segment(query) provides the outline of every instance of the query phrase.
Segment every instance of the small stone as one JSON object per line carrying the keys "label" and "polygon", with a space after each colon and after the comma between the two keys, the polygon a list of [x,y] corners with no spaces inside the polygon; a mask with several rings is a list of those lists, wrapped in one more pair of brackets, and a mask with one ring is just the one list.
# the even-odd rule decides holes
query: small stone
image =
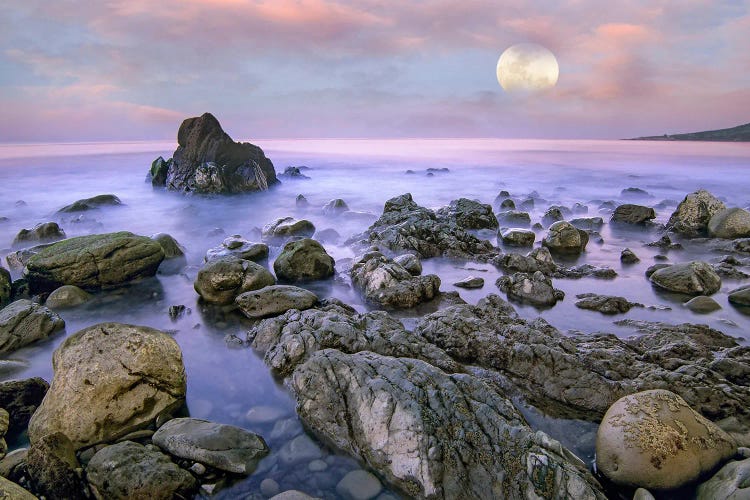
{"label": "small stone", "polygon": [[308,469],[312,472],[321,472],[327,469],[328,465],[325,461],[318,459],[315,460],[312,460],[308,465]]}
{"label": "small stone", "polygon": [[196,462],[188,469],[191,471],[195,474],[199,476],[201,476],[206,473],[206,467],[202,464],[198,462]]}
{"label": "small stone", "polygon": [[281,463],[288,466],[302,462],[308,462],[312,460],[321,458],[323,454],[318,445],[307,436],[302,434],[285,444],[279,451],[279,459]]}
{"label": "small stone", "polygon": [[375,498],[382,490],[382,486],[379,480],[371,473],[361,469],[352,471],[346,474],[336,486],[336,492],[346,500],[369,500]]}
{"label": "small stone", "polygon": [[621,253],[620,261],[624,264],[634,264],[640,261],[636,254],[629,248],[625,248]]}
{"label": "small stone", "polygon": [[458,288],[472,289],[476,289],[484,287],[484,279],[480,277],[469,276],[459,281],[452,284]]}
{"label": "small stone", "polygon": [[278,494],[280,490],[279,484],[275,480],[271,478],[265,478],[260,484],[260,490],[262,494],[266,497],[272,497]]}
{"label": "small stone", "polygon": [[698,313],[709,313],[721,309],[721,307],[713,298],[705,296],[698,296],[682,304],[687,308],[692,311]]}
{"label": "small stone", "polygon": [[174,305],[169,307],[168,313],[169,317],[173,320],[179,319],[181,317],[186,314],[190,314],[191,310],[184,305]]}
{"label": "small stone", "polygon": [[79,287],[72,285],[64,285],[51,292],[45,302],[46,306],[53,309],[62,309],[75,307],[88,301],[93,297],[88,293]]}

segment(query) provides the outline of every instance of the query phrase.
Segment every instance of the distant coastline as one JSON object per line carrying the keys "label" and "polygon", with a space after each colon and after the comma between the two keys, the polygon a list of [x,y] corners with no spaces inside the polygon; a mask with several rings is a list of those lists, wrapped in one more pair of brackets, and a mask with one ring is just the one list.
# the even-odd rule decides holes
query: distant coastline
{"label": "distant coastline", "polygon": [[701,141],[724,142],[750,142],[750,123],[737,126],[736,127],[706,131],[670,135],[666,134],[659,136],[646,136],[629,139],[628,140],[661,141]]}

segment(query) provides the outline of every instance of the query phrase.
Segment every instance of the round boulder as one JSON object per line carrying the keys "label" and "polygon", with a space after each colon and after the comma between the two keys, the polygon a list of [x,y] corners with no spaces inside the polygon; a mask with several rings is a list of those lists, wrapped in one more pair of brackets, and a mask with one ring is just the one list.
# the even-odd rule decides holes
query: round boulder
{"label": "round boulder", "polygon": [[710,220],[714,215],[727,208],[723,203],[706,190],[700,190],[687,195],[672,214],[667,224],[667,229],[688,237],[693,237],[704,236],[707,231],[707,227]]}
{"label": "round boulder", "polygon": [[333,275],[335,262],[320,243],[310,238],[306,238],[287,243],[275,261],[273,267],[278,278],[289,281],[312,280],[324,279]]}
{"label": "round boulder", "polygon": [[721,284],[721,279],[710,265],[701,261],[693,261],[686,263],[676,264],[658,269],[650,275],[650,280],[653,284],[670,291],[681,293],[696,295],[710,295],[719,291]]}
{"label": "round boulder", "polygon": [[92,296],[81,288],[73,285],[65,285],[54,290],[48,297],[45,302],[45,306],[55,309],[62,309],[75,307],[84,303],[90,300]]}
{"label": "round boulder", "polygon": [[263,227],[262,232],[262,239],[265,241],[277,242],[287,240],[295,237],[308,238],[312,237],[315,231],[315,226],[309,221],[304,219],[298,220],[291,217],[277,219],[277,220]]}
{"label": "round boulder", "polygon": [[249,291],[256,290],[275,283],[275,278],[266,268],[254,262],[230,256],[211,261],[202,268],[197,275],[194,288],[204,301],[214,304],[231,304],[239,294]]}
{"label": "round boulder", "polygon": [[700,476],[733,456],[737,450],[737,445],[731,437],[714,424],[695,411],[679,396],[669,391],[659,389],[641,392],[621,398],[608,409],[598,430],[596,442],[597,469],[616,484],[632,487],[642,487],[651,490],[663,490],[675,488],[696,480]]}
{"label": "round boulder", "polygon": [[549,227],[548,235],[543,239],[542,244],[554,253],[577,255],[584,251],[588,240],[588,234],[584,231],[578,229],[567,221],[557,221]]}
{"label": "round boulder", "polygon": [[707,227],[709,236],[715,238],[733,239],[746,237],[750,236],[750,212],[741,208],[731,208],[722,210],[714,214],[710,219]]}

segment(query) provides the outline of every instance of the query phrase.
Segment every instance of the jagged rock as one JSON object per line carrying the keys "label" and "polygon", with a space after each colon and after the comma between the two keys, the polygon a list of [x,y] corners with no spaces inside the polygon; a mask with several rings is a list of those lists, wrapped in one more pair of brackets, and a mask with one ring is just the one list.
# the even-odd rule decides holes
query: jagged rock
{"label": "jagged rock", "polygon": [[124,500],[137,498],[159,500],[171,500],[177,498],[192,498],[198,485],[194,477],[187,471],[174,464],[167,455],[130,441],[124,441],[101,449],[91,459],[87,467],[87,478],[92,488],[97,494],[97,498]]}
{"label": "jagged rock", "polygon": [[120,285],[136,279],[153,276],[164,258],[164,252],[160,244],[144,236],[138,236],[128,232],[113,233],[76,237],[55,243],[41,250],[29,259],[23,272],[33,293],[51,291],[63,285],[74,285],[86,289],[97,289]]}
{"label": "jagged rock", "polygon": [[597,431],[596,450],[597,469],[616,484],[659,490],[673,489],[691,482],[733,456],[737,450],[737,444],[730,436],[694,410],[678,395],[666,390],[657,389],[638,393],[621,398],[610,407]]}
{"label": "jagged rock", "polygon": [[394,258],[394,262],[400,265],[410,273],[414,276],[420,276],[423,270],[421,261],[417,255],[411,254],[404,254]]}
{"label": "jagged rock", "polygon": [[310,205],[309,204],[309,203],[305,196],[301,194],[298,194],[295,200],[295,204],[297,208],[304,208]]}
{"label": "jagged rock", "polygon": [[522,273],[516,273],[498,278],[495,285],[502,291],[506,293],[509,299],[538,306],[553,306],[558,301],[563,299],[565,294],[560,290],[553,288],[552,281],[539,270],[532,274]]}
{"label": "jagged rock", "polygon": [[676,264],[659,269],[652,273],[649,279],[654,284],[669,291],[697,295],[710,295],[718,291],[721,286],[721,279],[709,264],[701,261],[693,261],[688,263]]}
{"label": "jagged rock", "polygon": [[223,257],[209,262],[199,271],[194,284],[194,288],[204,301],[215,304],[230,304],[242,293],[258,289],[275,284],[275,278],[270,272],[262,266],[254,262],[233,257]]}
{"label": "jagged rock", "polygon": [[30,418],[42,401],[46,393],[49,388],[49,384],[44,380],[38,377],[33,378],[0,382],[0,408],[4,408],[9,413],[10,417],[9,424],[6,436],[9,440],[13,440],[27,428]]}
{"label": "jagged rock", "polygon": [[365,462],[380,473],[388,481],[413,498],[569,498],[605,498],[599,487],[577,458],[542,432],[533,432],[511,403],[478,379],[469,375],[449,375],[431,365],[415,359],[386,357],[370,352],[347,354],[332,348],[316,352],[294,371],[290,385],[297,398],[299,415],[312,431],[334,446]]}
{"label": "jagged rock", "polygon": [[0,308],[2,308],[9,303],[12,296],[12,279],[9,271],[2,267],[0,267]]}
{"label": "jagged rock", "polygon": [[510,211],[499,214],[499,223],[503,223],[501,224],[512,227],[518,227],[525,228],[531,226],[531,220],[530,216],[527,212],[519,211]]}
{"label": "jagged rock", "polygon": [[717,264],[712,265],[714,272],[723,278],[740,281],[745,279],[750,278],[750,274],[748,274],[738,269],[732,265],[726,262],[722,262]]}
{"label": "jagged rock", "polygon": [[575,295],[580,300],[575,303],[578,308],[598,311],[604,314],[616,314],[625,313],[634,307],[643,307],[643,304],[630,302],[625,297],[601,295],[590,293]]}
{"label": "jagged rock", "polygon": [[625,204],[617,206],[611,217],[611,222],[615,223],[632,224],[645,224],[654,219],[656,216],[654,209],[649,207],[632,204]]}
{"label": "jagged rock", "polygon": [[743,306],[750,306],[750,285],[745,285],[728,292],[728,299],[730,303]]}
{"label": "jagged rock", "polygon": [[724,466],[709,480],[698,486],[696,493],[696,500],[713,500],[717,499],[740,500],[744,498],[748,498],[750,483],[747,481],[750,476],[750,459],[731,461]]}
{"label": "jagged rock", "polygon": [[163,157],[159,156],[152,162],[151,167],[147,176],[147,181],[151,182],[154,187],[163,187],[166,185],[166,181],[170,167],[172,167],[173,159],[165,160]]}
{"label": "jagged rock", "polygon": [[659,240],[645,244],[645,246],[650,247],[655,247],[664,249],[668,250],[673,249],[681,249],[684,247],[679,243],[673,243],[669,235],[664,234]]}
{"label": "jagged rock", "polygon": [[8,254],[6,256],[6,261],[10,269],[17,270],[22,270],[31,258],[42,250],[54,244],[55,243],[46,243],[48,244],[37,245],[29,248],[25,248]]}
{"label": "jagged rock", "polygon": [[28,473],[37,491],[49,499],[70,500],[82,500],[87,498],[87,484],[77,472],[80,467],[73,445],[69,439],[60,431],[45,435],[36,440],[29,449],[26,461]]}
{"label": "jagged rock", "polygon": [[585,217],[581,218],[576,218],[569,221],[572,225],[579,229],[590,231],[597,230],[603,226],[604,222],[601,217]]}
{"label": "jagged rock", "polygon": [[576,255],[584,251],[589,238],[586,232],[578,229],[568,222],[564,221],[558,221],[550,226],[548,234],[542,241],[542,245],[546,247],[553,253],[570,254]]}
{"label": "jagged rock", "polygon": [[402,266],[379,252],[370,252],[356,258],[350,272],[353,285],[360,290],[366,300],[381,307],[400,309],[410,308],[439,296],[440,278],[436,275],[414,276]]}
{"label": "jagged rock", "polygon": [[630,248],[626,248],[621,251],[620,261],[624,264],[634,264],[641,261],[636,255]]}
{"label": "jagged rock", "polygon": [[67,338],[54,352],[53,361],[54,377],[49,391],[30,421],[28,434],[32,445],[44,436],[59,431],[70,439],[75,449],[113,440],[154,423],[158,416],[173,411],[185,403],[186,379],[180,348],[168,334],[152,328],[115,323],[102,323],[84,329]]}
{"label": "jagged rock", "polygon": [[116,196],[112,194],[102,194],[104,195],[99,195],[89,198],[77,200],[77,201],[58,210],[58,213],[68,213],[93,210],[109,206],[121,206],[122,204],[121,200]]}
{"label": "jagged rock", "polygon": [[287,166],[284,171],[280,176],[291,179],[310,179],[310,177],[302,173],[301,168],[294,166]]}
{"label": "jagged rock", "polygon": [[258,243],[249,241],[243,238],[239,235],[234,235],[227,238],[218,246],[208,250],[204,259],[205,262],[211,262],[218,259],[226,257],[236,257],[244,260],[248,260],[258,262],[267,258],[269,254],[269,247],[264,243]]}
{"label": "jagged rock", "polygon": [[318,280],[331,277],[334,273],[335,260],[329,255],[321,244],[311,238],[305,238],[287,243],[273,265],[277,277],[281,280],[293,281],[308,280]]}
{"label": "jagged rock", "polygon": [[646,191],[640,188],[630,187],[622,190],[620,194],[621,198],[651,198],[654,197]]}
{"label": "jagged rock", "polygon": [[740,208],[731,208],[716,212],[710,219],[707,226],[708,235],[713,238],[736,239],[750,236],[750,212]]}
{"label": "jagged rock", "polygon": [[484,279],[480,277],[469,276],[459,281],[452,284],[458,288],[472,289],[476,289],[484,287]]}
{"label": "jagged rock", "polygon": [[341,238],[339,232],[332,228],[329,228],[321,230],[315,232],[315,240],[321,243],[325,243],[338,244]]}
{"label": "jagged rock", "polygon": [[554,261],[550,252],[547,248],[541,247],[533,250],[524,256],[519,254],[505,254],[492,260],[492,263],[508,272],[523,272],[531,274],[537,271],[541,272],[547,276],[554,278],[559,278],[578,279],[584,277],[592,276],[598,278],[610,279],[616,277],[617,273],[612,268],[600,268],[587,264],[569,268],[557,265]]}
{"label": "jagged rock", "polygon": [[580,203],[577,202],[572,205],[571,210],[572,214],[583,214],[588,213],[588,206],[584,205]]}
{"label": "jagged rock", "polygon": [[464,198],[460,198],[450,202],[449,206],[439,209],[436,213],[439,218],[444,218],[455,222],[462,229],[498,229],[498,222],[492,210],[491,205],[481,203],[477,201]]}
{"label": "jagged rock", "polygon": [[710,220],[714,215],[727,208],[723,203],[706,190],[702,189],[687,195],[672,214],[666,226],[668,230],[675,232],[687,237],[693,237],[704,236],[707,231],[707,227]]}
{"label": "jagged rock", "polygon": [[721,309],[721,307],[713,298],[705,296],[698,296],[682,304],[690,310],[697,313],[709,313]]}
{"label": "jagged rock", "polygon": [[236,297],[235,302],[243,314],[252,319],[278,315],[292,309],[304,310],[310,308],[318,302],[318,297],[310,291],[292,285],[274,285],[243,293]]}
{"label": "jagged rock", "polygon": [[56,222],[48,222],[38,224],[31,229],[21,229],[13,241],[13,246],[23,245],[32,242],[50,242],[60,240],[66,237],[65,233]]}
{"label": "jagged rock", "polygon": [[343,199],[338,198],[329,201],[323,208],[323,213],[326,215],[337,215],[343,212],[349,211],[349,207]]}
{"label": "jagged rock", "polygon": [[502,231],[500,234],[502,241],[505,245],[516,246],[533,246],[536,236],[533,231],[519,228],[510,228]]}
{"label": "jagged rock", "polygon": [[208,112],[201,116],[185,119],[178,130],[178,147],[175,151],[165,181],[167,189],[200,193],[233,193],[264,190],[277,182],[275,170],[272,163],[265,155],[262,149],[252,144],[235,142],[223,130],[217,119]]}
{"label": "jagged rock", "polygon": [[24,346],[48,337],[65,327],[65,322],[60,316],[46,307],[24,299],[19,299],[0,310],[0,353],[12,352]]}
{"label": "jagged rock", "polygon": [[563,213],[561,207],[556,206],[552,206],[545,212],[542,218],[542,226],[548,227],[557,222],[564,221],[565,218]]}
{"label": "jagged rock", "polygon": [[293,238],[311,238],[315,232],[315,226],[309,221],[304,219],[298,220],[291,217],[287,217],[278,219],[262,228],[262,240],[273,243],[280,243]]}
{"label": "jagged rock", "polygon": [[54,290],[47,298],[45,302],[46,306],[53,309],[63,309],[75,307],[89,301],[93,296],[77,286],[71,285],[65,285]]}

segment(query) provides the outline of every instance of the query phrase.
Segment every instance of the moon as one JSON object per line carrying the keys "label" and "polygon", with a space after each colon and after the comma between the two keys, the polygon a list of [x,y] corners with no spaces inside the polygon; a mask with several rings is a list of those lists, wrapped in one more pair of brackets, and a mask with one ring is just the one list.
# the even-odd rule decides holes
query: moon
{"label": "moon", "polygon": [[541,45],[528,43],[514,45],[505,50],[500,57],[497,64],[496,71],[498,82],[506,92],[516,92],[520,91],[531,92],[538,91],[554,87],[558,80],[559,70],[557,59],[551,51]]}

